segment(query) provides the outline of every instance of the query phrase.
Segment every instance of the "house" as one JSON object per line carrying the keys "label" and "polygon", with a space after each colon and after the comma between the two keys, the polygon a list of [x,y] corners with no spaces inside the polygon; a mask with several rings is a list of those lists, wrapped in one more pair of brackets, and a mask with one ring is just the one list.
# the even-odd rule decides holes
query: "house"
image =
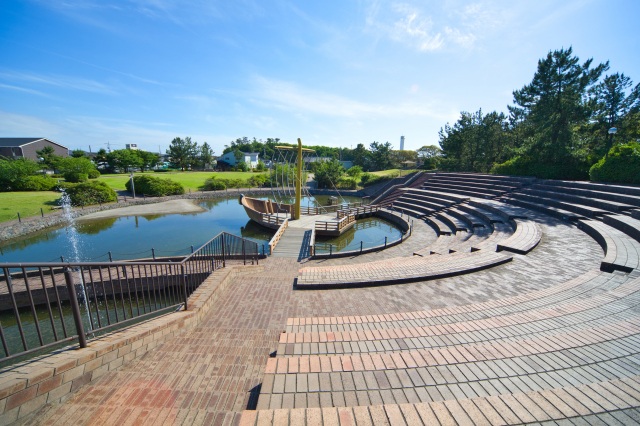
{"label": "house", "polygon": [[[244,161],[251,170],[257,167],[259,160],[259,153],[247,153],[241,152],[241,157],[240,161]],[[226,163],[233,167],[237,165],[238,161],[236,159],[235,152],[231,151],[221,156],[216,160],[221,161]]]}
{"label": "house", "polygon": [[0,156],[14,159],[19,158],[27,158],[38,162],[38,154],[35,152],[41,150],[46,147],[52,147],[54,150],[54,154],[63,157],[69,157],[69,149],[64,146],[45,138],[0,138]]}

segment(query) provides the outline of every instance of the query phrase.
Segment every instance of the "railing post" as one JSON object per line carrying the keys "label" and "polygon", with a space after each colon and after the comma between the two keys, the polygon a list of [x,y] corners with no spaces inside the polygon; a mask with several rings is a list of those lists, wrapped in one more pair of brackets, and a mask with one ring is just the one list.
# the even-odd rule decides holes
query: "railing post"
{"label": "railing post", "polygon": [[222,242],[222,255],[223,267],[226,267],[225,254],[225,234],[223,233],[221,234]]}
{"label": "railing post", "polygon": [[78,336],[79,344],[81,348],[87,348],[87,342],[83,324],[82,325],[82,321],[78,302],[75,287],[73,280],[73,276],[72,271],[70,267],[66,267],[64,272],[67,289],[69,295],[69,299],[71,306],[73,316]]}
{"label": "railing post", "polygon": [[245,245],[245,241],[246,240],[242,239],[242,251],[243,261],[243,265],[246,265],[246,258]]}
{"label": "railing post", "polygon": [[19,212],[17,212],[17,215],[19,223],[21,223],[21,217]]}
{"label": "railing post", "polygon": [[385,242],[384,246],[386,249],[387,243],[387,238],[389,237],[385,236]]}
{"label": "railing post", "polygon": [[109,261],[112,262],[113,262],[112,255],[113,254],[109,251],[108,253]]}
{"label": "railing post", "polygon": [[152,256],[153,260],[156,260],[155,251],[155,249],[153,248],[151,249],[152,253]]}
{"label": "railing post", "polygon": [[185,311],[188,310],[188,303],[187,299],[188,299],[187,295],[186,280],[187,282],[186,277],[184,264],[180,264],[181,268],[182,284],[184,300],[184,303]]}
{"label": "railing post", "polygon": [[361,241],[360,246],[360,254],[362,254],[363,248],[363,241]]}
{"label": "railing post", "polygon": [[330,245],[330,256],[332,256],[332,249],[333,245],[331,243]]}
{"label": "railing post", "polygon": [[194,251],[194,246],[193,245],[189,246],[191,247],[191,252],[193,255]]}

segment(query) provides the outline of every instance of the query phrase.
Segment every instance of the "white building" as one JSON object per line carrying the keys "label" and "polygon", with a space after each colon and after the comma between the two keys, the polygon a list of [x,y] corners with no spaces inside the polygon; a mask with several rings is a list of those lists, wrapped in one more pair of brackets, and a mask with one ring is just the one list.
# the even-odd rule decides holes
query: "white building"
{"label": "white building", "polygon": [[[250,169],[253,169],[257,167],[259,160],[259,153],[240,153],[244,156],[239,160],[245,162]],[[222,161],[232,166],[236,166],[238,162],[236,160],[235,153],[231,151],[225,154],[218,158],[218,161]]]}

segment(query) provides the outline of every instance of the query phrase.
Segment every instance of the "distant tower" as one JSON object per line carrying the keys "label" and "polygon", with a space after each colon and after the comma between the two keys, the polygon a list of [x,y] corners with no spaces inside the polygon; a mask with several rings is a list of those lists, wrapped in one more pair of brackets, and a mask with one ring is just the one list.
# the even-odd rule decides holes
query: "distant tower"
{"label": "distant tower", "polygon": [[400,141],[400,150],[404,150],[404,145],[405,137],[403,136],[401,136]]}

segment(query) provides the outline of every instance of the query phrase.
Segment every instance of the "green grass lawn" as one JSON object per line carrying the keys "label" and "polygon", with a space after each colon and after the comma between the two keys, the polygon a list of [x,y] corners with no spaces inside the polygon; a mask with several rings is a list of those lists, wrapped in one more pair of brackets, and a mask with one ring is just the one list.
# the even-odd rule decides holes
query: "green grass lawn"
{"label": "green grass lawn", "polygon": [[0,222],[4,222],[17,219],[18,212],[22,218],[38,215],[41,215],[41,208],[45,214],[49,213],[56,204],[55,202],[60,198],[60,193],[56,192],[45,191],[41,192],[0,192]]}

